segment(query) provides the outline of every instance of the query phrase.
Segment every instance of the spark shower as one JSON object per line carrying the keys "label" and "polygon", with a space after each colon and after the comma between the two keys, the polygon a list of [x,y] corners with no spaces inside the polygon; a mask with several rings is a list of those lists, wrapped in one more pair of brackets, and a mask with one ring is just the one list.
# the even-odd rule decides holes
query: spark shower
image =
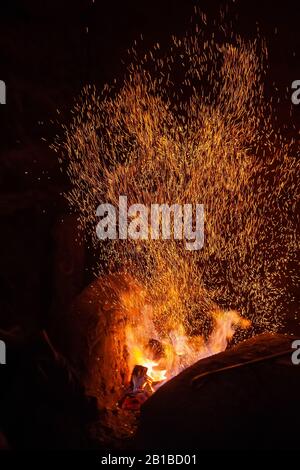
{"label": "spark shower", "polygon": [[289,140],[274,126],[272,102],[265,98],[265,77],[268,64],[268,53],[265,41],[258,35],[251,40],[245,39],[226,26],[225,16],[222,12],[212,27],[203,13],[195,17],[192,29],[180,38],[172,37],[167,48],[156,44],[144,54],[139,54],[137,42],[130,52],[130,62],[122,80],[106,86],[100,91],[94,86],[86,86],[73,108],[71,121],[63,125],[61,135],[53,145],[73,184],[67,196],[70,206],[79,216],[80,225],[85,238],[99,248],[95,230],[97,224],[96,209],[101,204],[118,205],[120,195],[127,195],[128,204],[196,204],[200,201],[205,206],[205,244],[201,250],[188,251],[178,240],[109,240],[101,246],[96,274],[111,273],[121,270],[132,275],[145,290],[153,309],[153,323],[161,336],[167,335],[178,324],[183,325],[187,335],[200,334],[209,337],[212,327],[212,311],[235,309],[252,324],[251,328],[238,330],[236,340],[263,331],[276,331],[283,324],[286,305],[293,300],[293,288],[299,281],[299,271],[294,267],[299,245],[297,233],[299,194],[299,162],[295,140]]}

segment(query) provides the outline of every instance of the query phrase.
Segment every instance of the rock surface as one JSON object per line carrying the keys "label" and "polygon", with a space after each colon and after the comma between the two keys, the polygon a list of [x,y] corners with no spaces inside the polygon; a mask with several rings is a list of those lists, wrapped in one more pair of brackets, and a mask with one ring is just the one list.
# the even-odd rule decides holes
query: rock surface
{"label": "rock surface", "polygon": [[[142,407],[140,424],[137,435],[138,447],[149,449],[192,449],[196,450],[215,449],[265,449],[298,448],[298,425],[300,417],[299,402],[300,376],[300,366],[293,365],[291,358],[292,353],[291,344],[294,338],[290,336],[265,334],[255,337],[221,353],[198,362],[162,386]],[[216,371],[217,369],[247,362],[252,360],[252,364],[245,364],[230,370]],[[204,377],[192,380],[197,376],[208,371],[215,371]],[[257,359],[272,355],[276,357],[258,361]],[[278,355],[281,351],[286,354]]]}

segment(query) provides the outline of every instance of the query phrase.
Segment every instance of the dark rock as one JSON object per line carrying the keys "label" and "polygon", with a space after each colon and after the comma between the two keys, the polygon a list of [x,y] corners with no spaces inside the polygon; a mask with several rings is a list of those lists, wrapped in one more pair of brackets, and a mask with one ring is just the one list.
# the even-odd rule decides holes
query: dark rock
{"label": "dark rock", "polygon": [[137,434],[138,447],[150,449],[195,449],[199,450],[212,449],[281,449],[298,447],[298,425],[300,417],[299,404],[300,374],[300,366],[293,365],[291,358],[292,353],[291,344],[295,337],[265,334],[255,337],[238,345],[231,349],[198,362],[168,382],[149,398],[142,407],[140,423]]}

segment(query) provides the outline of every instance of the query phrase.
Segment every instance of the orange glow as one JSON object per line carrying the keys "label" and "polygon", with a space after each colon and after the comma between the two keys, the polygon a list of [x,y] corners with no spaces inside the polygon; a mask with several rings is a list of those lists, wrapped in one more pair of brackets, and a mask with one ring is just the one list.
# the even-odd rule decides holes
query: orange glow
{"label": "orange glow", "polygon": [[[131,373],[135,365],[145,366],[147,369],[148,382],[153,392],[163,383],[176,375],[182,370],[199,360],[225,350],[229,340],[233,337],[234,333],[237,328],[248,328],[251,322],[241,317],[237,311],[224,311],[217,309],[211,313],[213,320],[213,329],[207,341],[201,336],[188,336],[183,325],[179,323],[169,330],[168,334],[161,336],[155,327],[152,317],[152,309],[150,305],[145,305],[138,316],[138,320],[126,326],[126,344],[129,357],[128,362],[129,370]],[[151,345],[151,341],[154,341],[156,345],[159,345],[159,351],[155,350]],[[127,302],[127,309],[129,305]]]}

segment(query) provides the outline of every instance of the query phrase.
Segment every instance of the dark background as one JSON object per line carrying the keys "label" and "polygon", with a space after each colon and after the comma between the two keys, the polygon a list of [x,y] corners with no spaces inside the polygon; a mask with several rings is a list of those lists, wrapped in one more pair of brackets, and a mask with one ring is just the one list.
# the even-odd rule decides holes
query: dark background
{"label": "dark background", "polygon": [[[62,194],[69,184],[60,171],[56,155],[49,150],[49,145],[57,130],[56,117],[66,118],[73,101],[85,83],[94,83],[99,87],[117,77],[122,76],[126,51],[142,32],[146,46],[156,42],[165,43],[171,34],[183,34],[189,25],[194,5],[198,5],[211,16],[219,9],[220,1],[166,0],[109,2],[86,0],[27,0],[0,1],[0,79],[5,81],[7,86],[7,104],[0,107],[0,215],[1,219],[0,248],[0,328],[9,328],[17,324],[25,328],[45,328],[58,334],[61,317],[74,297],[90,281],[89,266],[89,254],[77,238],[76,216],[69,214]],[[268,95],[280,98],[277,111],[279,125],[285,125],[285,133],[294,135],[294,128],[299,129],[300,106],[291,106],[290,87],[293,80],[300,79],[300,1],[261,1],[236,1],[236,11],[239,16],[238,29],[246,37],[253,37],[258,21],[262,34],[266,37],[270,54],[270,67],[267,78],[266,88]]]}

